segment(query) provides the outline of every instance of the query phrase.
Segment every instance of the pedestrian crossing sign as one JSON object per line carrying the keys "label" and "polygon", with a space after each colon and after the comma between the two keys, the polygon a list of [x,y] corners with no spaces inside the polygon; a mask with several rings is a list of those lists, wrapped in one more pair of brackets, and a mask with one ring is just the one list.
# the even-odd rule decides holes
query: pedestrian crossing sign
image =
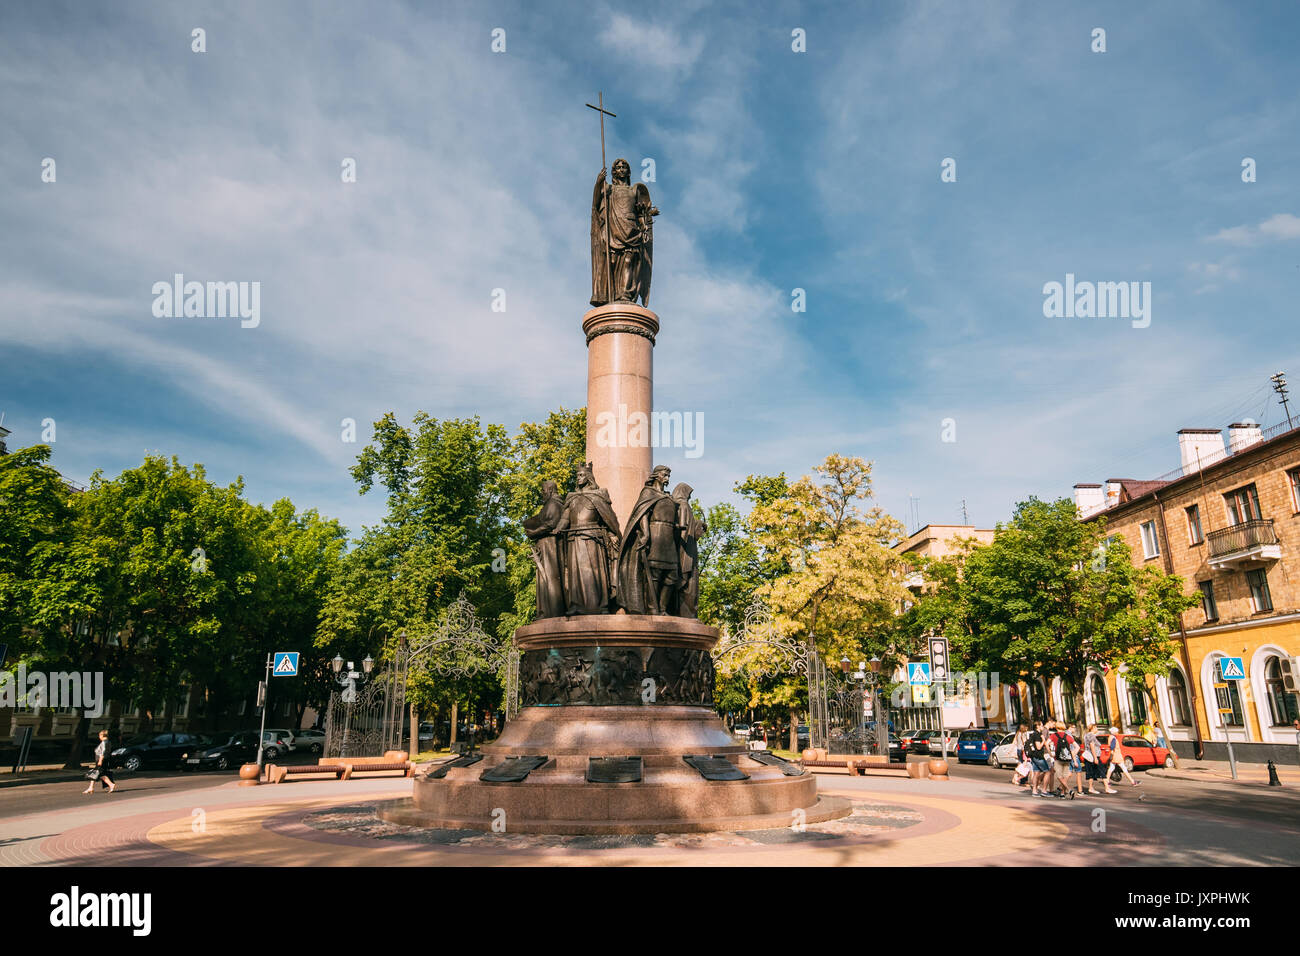
{"label": "pedestrian crossing sign", "polygon": [[1241,657],[1225,657],[1221,659],[1221,673],[1224,680],[1240,680],[1244,679],[1244,669]]}
{"label": "pedestrian crossing sign", "polygon": [[930,668],[929,662],[912,662],[908,664],[909,684],[914,685],[927,685],[931,685]]}
{"label": "pedestrian crossing sign", "polygon": [[299,652],[275,652],[272,672],[273,676],[298,676],[299,662]]}

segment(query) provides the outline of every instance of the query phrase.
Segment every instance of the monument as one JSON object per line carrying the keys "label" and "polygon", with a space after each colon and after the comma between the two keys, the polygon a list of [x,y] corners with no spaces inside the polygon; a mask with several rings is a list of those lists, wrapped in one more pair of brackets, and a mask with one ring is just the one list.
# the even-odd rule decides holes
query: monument
{"label": "monument", "polygon": [[524,522],[537,570],[537,620],[518,629],[520,711],[493,743],[413,780],[413,799],[383,811],[385,820],[422,826],[558,834],[685,832],[786,827],[848,815],[848,801],[818,796],[815,778],[797,764],[768,755],[752,756],[727,732],[713,708],[714,668],[711,653],[720,633],[697,619],[699,569],[696,547],[706,528],[690,507],[691,486],[680,482],[669,495],[670,469],[652,464],[649,442],[598,442],[595,424],[604,415],[623,421],[652,412],[652,352],[661,323],[649,308],[654,207],[644,184],[630,185],[630,163],[618,158],[607,183],[604,159],[604,96],[595,107],[601,118],[602,168],[592,198],[592,296],[581,326],[588,346],[587,462],[577,468],[574,491],[561,500],[553,482],[544,483],[542,509]]}

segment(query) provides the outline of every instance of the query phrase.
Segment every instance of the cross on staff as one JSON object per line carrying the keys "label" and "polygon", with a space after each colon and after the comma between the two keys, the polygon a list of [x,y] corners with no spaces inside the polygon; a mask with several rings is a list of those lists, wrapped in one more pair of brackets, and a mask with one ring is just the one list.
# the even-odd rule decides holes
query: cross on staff
{"label": "cross on staff", "polygon": [[[607,270],[607,282],[606,297],[609,302],[614,302],[614,294],[612,278],[612,265],[610,251],[609,218],[610,212],[608,183],[603,184],[604,205],[605,235],[605,254]],[[600,123],[602,158],[602,170],[607,169],[604,131],[604,118],[607,114],[610,118],[617,118],[615,114],[603,108],[603,90],[598,95],[598,105],[586,104],[587,107],[597,111],[600,116]]]}

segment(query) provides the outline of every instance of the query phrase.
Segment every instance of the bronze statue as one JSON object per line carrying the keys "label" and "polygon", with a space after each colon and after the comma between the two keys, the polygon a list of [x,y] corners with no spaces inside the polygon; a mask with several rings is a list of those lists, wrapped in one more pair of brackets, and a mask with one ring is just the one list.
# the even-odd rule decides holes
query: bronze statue
{"label": "bronze statue", "polygon": [[681,577],[674,614],[693,619],[698,617],[699,572],[698,559],[698,543],[707,530],[705,523],[691,509],[690,499],[693,489],[687,483],[680,483],[673,489],[672,498],[677,508],[679,565]]}
{"label": "bronze statue", "polygon": [[617,301],[635,303],[639,297],[643,306],[648,308],[652,266],[653,240],[653,219],[660,211],[652,205],[648,189],[644,183],[630,184],[630,165],[626,159],[618,158],[612,167],[612,183],[606,183],[606,170],[602,167],[593,190],[590,232],[592,256],[592,305],[597,306]]}
{"label": "bronze statue", "polygon": [[619,544],[619,530],[608,492],[596,485],[591,462],[577,468],[577,489],[566,497],[555,531],[563,543],[561,558],[566,608],[565,615],[603,614],[610,611],[613,594],[611,571],[613,564],[611,559]]}
{"label": "bronze statue", "polygon": [[532,542],[532,555],[536,570],[537,619],[563,616],[566,611],[563,582],[561,551],[555,530],[564,510],[564,504],[558,493],[557,482],[547,480],[541,484],[544,500],[540,511],[522,522],[525,533]]}
{"label": "bronze statue", "polygon": [[670,472],[666,466],[655,466],[627,522],[618,561],[618,600],[628,614],[673,614],[674,594],[680,584],[680,565],[677,547],[678,508],[665,490]]}

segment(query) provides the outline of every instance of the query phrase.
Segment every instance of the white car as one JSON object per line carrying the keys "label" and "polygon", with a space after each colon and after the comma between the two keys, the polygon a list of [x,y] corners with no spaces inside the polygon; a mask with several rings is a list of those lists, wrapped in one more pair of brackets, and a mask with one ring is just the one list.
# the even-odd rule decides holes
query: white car
{"label": "white car", "polygon": [[1015,767],[1018,763],[1014,733],[1006,733],[995,746],[988,760],[989,765],[995,768],[1006,767]]}
{"label": "white car", "polygon": [[305,751],[315,755],[323,753],[325,738],[324,731],[308,729],[293,732],[291,741],[292,749],[299,751]]}
{"label": "white car", "polygon": [[943,754],[943,735],[947,738],[946,750],[949,755],[955,755],[960,731],[953,729],[944,730],[942,737],[937,731],[929,737],[927,743],[932,754]]}
{"label": "white car", "polygon": [[265,759],[273,759],[294,750],[293,733],[286,729],[266,729],[263,734],[263,748]]}

